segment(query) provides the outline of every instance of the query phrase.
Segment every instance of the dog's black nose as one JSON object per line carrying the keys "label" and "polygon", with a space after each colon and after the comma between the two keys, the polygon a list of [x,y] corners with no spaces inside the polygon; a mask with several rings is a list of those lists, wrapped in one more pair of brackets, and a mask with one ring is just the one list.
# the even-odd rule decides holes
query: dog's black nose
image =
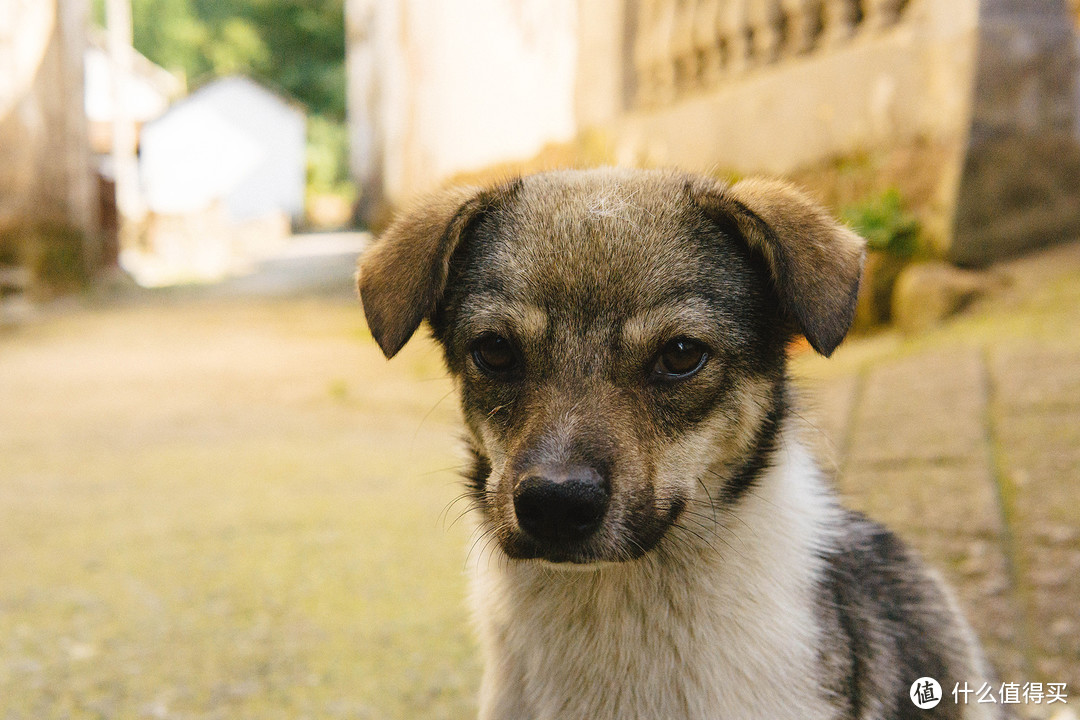
{"label": "dog's black nose", "polygon": [[519,524],[524,531],[538,540],[560,542],[577,542],[586,538],[599,527],[608,505],[610,497],[607,481],[595,469],[585,466],[533,468],[523,476],[514,491],[514,507]]}

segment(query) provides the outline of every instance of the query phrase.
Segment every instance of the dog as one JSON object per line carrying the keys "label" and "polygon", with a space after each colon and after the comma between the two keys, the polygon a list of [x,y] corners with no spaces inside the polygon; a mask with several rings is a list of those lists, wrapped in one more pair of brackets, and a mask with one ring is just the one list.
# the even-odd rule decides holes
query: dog
{"label": "dog", "polygon": [[[800,334],[820,354],[831,355],[851,325],[865,251],[863,240],[790,185],[772,180],[721,181],[674,171],[606,169],[541,173],[482,188],[450,188],[425,198],[394,222],[359,260],[358,287],[370,332],[388,359],[395,355],[426,319],[460,395],[472,463],[467,475],[479,540],[494,546],[486,560],[473,562],[472,595],[485,661],[479,711],[483,720],[865,719],[998,717],[995,705],[956,703],[950,694],[956,683],[977,687],[992,678],[972,632],[945,588],[894,535],[861,515],[843,508],[807,449],[785,369],[789,347]],[[926,711],[913,704],[918,679],[936,679],[940,704]]]}

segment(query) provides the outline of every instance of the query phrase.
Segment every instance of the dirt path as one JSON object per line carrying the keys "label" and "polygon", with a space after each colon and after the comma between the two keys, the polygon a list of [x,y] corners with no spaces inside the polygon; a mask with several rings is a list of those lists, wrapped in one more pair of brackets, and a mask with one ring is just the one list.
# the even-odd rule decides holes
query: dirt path
{"label": "dirt path", "polygon": [[246,278],[239,288],[156,293],[47,314],[0,340],[0,718],[299,718],[470,717],[477,669],[465,608],[462,572],[466,534],[462,522],[447,528],[461,508],[446,509],[456,495],[456,410],[434,348],[420,342],[388,365],[371,342],[350,288],[351,260],[336,266],[326,258],[324,267],[264,283]]}

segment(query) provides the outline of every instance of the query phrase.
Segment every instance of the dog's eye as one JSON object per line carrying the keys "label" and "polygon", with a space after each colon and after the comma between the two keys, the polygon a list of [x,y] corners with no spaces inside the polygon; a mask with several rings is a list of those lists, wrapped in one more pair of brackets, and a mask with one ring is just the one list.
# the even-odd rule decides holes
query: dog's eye
{"label": "dog's eye", "polygon": [[505,338],[495,334],[488,334],[483,336],[474,343],[472,351],[473,360],[481,370],[494,374],[504,374],[514,369],[518,362],[518,355],[511,342]]}
{"label": "dog's eye", "polygon": [[708,357],[708,352],[704,345],[697,341],[687,338],[676,338],[665,345],[661,350],[653,369],[653,376],[662,379],[678,379],[687,377],[695,373],[703,367]]}

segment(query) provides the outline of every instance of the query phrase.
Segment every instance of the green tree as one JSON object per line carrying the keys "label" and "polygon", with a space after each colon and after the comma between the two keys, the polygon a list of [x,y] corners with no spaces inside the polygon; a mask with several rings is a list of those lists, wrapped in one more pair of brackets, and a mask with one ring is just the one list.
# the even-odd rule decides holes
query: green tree
{"label": "green tree", "polygon": [[[132,0],[134,46],[155,63],[184,75],[192,88],[216,78],[238,73],[247,75],[298,100],[312,113],[337,122],[343,121],[345,114],[345,52],[343,0]],[[99,22],[104,22],[104,0],[95,0],[95,13]]]}

